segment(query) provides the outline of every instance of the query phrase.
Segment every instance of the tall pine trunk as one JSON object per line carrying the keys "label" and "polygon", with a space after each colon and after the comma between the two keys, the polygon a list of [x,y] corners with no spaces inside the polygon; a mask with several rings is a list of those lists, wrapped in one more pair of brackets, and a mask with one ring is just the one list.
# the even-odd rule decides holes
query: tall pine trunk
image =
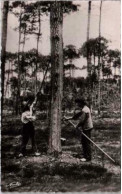
{"label": "tall pine trunk", "polygon": [[102,6],[102,0],[100,3],[100,10],[99,25],[99,43],[98,58],[98,114],[100,114],[100,109],[101,107],[100,108],[101,99],[101,95],[100,86],[101,88],[100,83],[100,79],[101,65],[101,20]]}
{"label": "tall pine trunk", "polygon": [[50,15],[50,19],[51,37],[51,105],[50,124],[50,128],[49,147],[49,152],[55,155],[56,157],[61,151],[61,139],[60,141],[61,133],[61,115],[62,105],[63,85],[63,41],[62,37],[63,17],[63,13],[60,0],[59,2],[56,1],[52,3]]}
{"label": "tall pine trunk", "polygon": [[11,61],[9,59],[9,65],[8,74],[6,82],[6,86],[5,93],[5,98],[7,98],[7,90],[8,92],[8,98],[9,96],[9,83],[10,79],[11,67]]}
{"label": "tall pine trunk", "polygon": [[[90,109],[92,109],[92,94],[91,79],[91,58],[89,50],[89,45],[87,44],[87,66],[88,78],[88,90],[89,104]],[[88,17],[87,32],[87,42],[88,44],[89,40],[89,36],[90,28],[90,23],[91,9],[91,1],[89,1],[88,4]]]}
{"label": "tall pine trunk", "polygon": [[[25,51],[24,53],[26,39],[26,24],[24,28],[23,41],[22,54],[22,61],[24,64],[25,60]],[[26,91],[26,68],[24,73],[23,71],[23,81],[24,79],[23,86],[24,90]],[[24,70],[24,69],[23,68],[23,70]]]}
{"label": "tall pine trunk", "polygon": [[38,9],[38,25],[39,29],[38,27],[37,41],[37,54],[36,52],[37,57],[36,61],[35,74],[35,97],[37,93],[37,77],[38,63],[38,58],[39,48],[39,44],[41,33],[40,35],[41,31],[41,8],[39,4]]}
{"label": "tall pine trunk", "polygon": [[2,91],[1,104],[1,109],[3,113],[3,109],[4,93],[4,88],[5,72],[5,67],[6,53],[6,49],[7,33],[7,23],[8,15],[9,5],[9,1],[4,1],[3,8],[2,23],[2,39],[1,43],[2,47],[1,54],[1,85],[2,89],[1,87]]}
{"label": "tall pine trunk", "polygon": [[20,96],[21,82],[21,71],[20,56],[20,51],[21,37],[21,22],[22,12],[20,12],[19,21],[19,35],[18,50],[18,88],[17,92],[16,105],[16,114],[17,116],[20,111]]}
{"label": "tall pine trunk", "polygon": [[25,25],[23,37],[23,44],[22,53],[24,53],[25,44],[26,36],[26,25]]}

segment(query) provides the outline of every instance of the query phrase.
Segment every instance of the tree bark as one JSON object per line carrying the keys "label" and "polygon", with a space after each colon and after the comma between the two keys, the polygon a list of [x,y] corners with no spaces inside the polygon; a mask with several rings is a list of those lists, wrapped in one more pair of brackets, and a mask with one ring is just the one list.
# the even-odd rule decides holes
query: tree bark
{"label": "tree bark", "polygon": [[38,9],[38,24],[39,30],[38,28],[37,42],[37,54],[36,52],[37,56],[36,65],[35,78],[35,97],[37,93],[37,77],[38,63],[38,56],[39,44],[41,33],[40,35],[41,31],[41,8],[39,4]]}
{"label": "tree bark", "polygon": [[61,151],[61,139],[60,141],[61,133],[61,119],[62,113],[61,115],[62,105],[63,85],[63,40],[62,36],[63,18],[63,13],[60,0],[59,2],[56,1],[52,3],[50,15],[50,19],[51,37],[51,105],[50,124],[50,128],[49,147],[49,152],[55,155],[56,157]]}
{"label": "tree bark", "polygon": [[[25,53],[24,52],[26,39],[26,24],[24,28],[23,38],[23,42],[22,55],[22,61],[25,62]],[[23,78],[24,82],[23,85],[24,90],[26,91],[26,68],[25,71],[23,74]]]}
{"label": "tree bark", "polygon": [[[91,110],[92,108],[92,93],[91,78],[91,57],[89,51],[89,45],[87,45],[87,65],[88,79],[88,90],[89,102],[89,106]],[[88,18],[87,33],[87,43],[89,41],[89,37],[90,27],[90,23],[91,9],[91,1],[89,1],[88,4]]]}
{"label": "tree bark", "polygon": [[8,98],[9,96],[10,91],[8,90],[10,90],[9,87],[10,76],[11,70],[11,61],[9,59],[9,63],[8,76],[6,82],[5,96],[6,99],[7,97],[7,90],[8,92]]}
{"label": "tree bark", "polygon": [[22,12],[20,12],[19,21],[19,35],[18,50],[18,88],[17,92],[16,107],[16,114],[17,116],[20,111],[20,96],[21,82],[21,71],[20,56],[20,51],[21,37],[21,22]]}
{"label": "tree bark", "polygon": [[7,25],[8,13],[9,5],[9,1],[4,1],[3,7],[3,11],[2,24],[2,43],[1,41],[2,46],[1,55],[1,85],[2,89],[1,87],[2,91],[1,104],[1,109],[3,113],[3,109],[4,93],[4,87],[5,71],[5,67],[6,53],[6,49],[7,33]]}
{"label": "tree bark", "polygon": [[100,83],[100,76],[101,66],[100,62],[101,58],[101,46],[100,48],[101,42],[101,20],[102,6],[102,0],[100,3],[100,10],[99,25],[99,44],[98,59],[98,114],[100,114],[100,108],[101,98]]}
{"label": "tree bark", "polygon": [[22,53],[24,53],[25,44],[26,36],[26,25],[24,29],[23,40],[23,44]]}

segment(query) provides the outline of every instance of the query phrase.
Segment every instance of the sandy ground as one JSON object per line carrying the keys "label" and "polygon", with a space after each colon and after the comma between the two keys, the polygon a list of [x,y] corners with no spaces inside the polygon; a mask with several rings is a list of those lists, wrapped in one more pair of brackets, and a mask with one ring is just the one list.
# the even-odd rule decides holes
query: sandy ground
{"label": "sandy ground", "polygon": [[47,154],[47,138],[48,140],[46,121],[38,121],[35,123],[36,133],[36,140],[38,148],[41,154],[39,157],[32,156],[30,153],[30,142],[27,147],[28,152],[28,156],[23,158],[18,158],[18,155],[21,142],[21,136],[18,129],[20,126],[19,118],[13,118],[11,116],[3,118],[2,137],[2,150],[1,154],[2,158],[1,163],[2,170],[2,174],[1,179],[2,179],[1,186],[3,192],[8,191],[29,192],[27,191],[40,192],[96,192],[101,191],[116,192],[120,191],[120,132],[120,118],[94,118],[94,122],[95,128],[92,133],[92,140],[111,156],[113,158],[117,161],[115,164],[113,163],[97,149],[92,145],[92,153],[93,157],[91,162],[84,163],[80,161],[81,156],[82,148],[80,144],[79,133],[74,131],[74,129],[69,125],[63,124],[62,133],[62,137],[66,138],[66,142],[62,142],[62,153],[57,159]]}

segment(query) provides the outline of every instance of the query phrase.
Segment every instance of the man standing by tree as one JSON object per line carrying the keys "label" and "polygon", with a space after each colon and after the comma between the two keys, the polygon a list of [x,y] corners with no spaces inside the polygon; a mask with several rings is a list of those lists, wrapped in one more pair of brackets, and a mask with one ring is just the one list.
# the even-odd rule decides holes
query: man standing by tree
{"label": "man standing by tree", "polygon": [[84,162],[92,160],[91,159],[91,148],[90,141],[83,135],[83,133],[88,136],[90,139],[91,137],[91,131],[93,128],[93,126],[91,114],[89,107],[87,105],[86,101],[83,99],[77,99],[75,100],[76,106],[76,110],[74,116],[66,119],[67,120],[72,120],[70,119],[78,120],[78,125],[77,123],[76,129],[78,129],[78,128],[82,131],[84,132],[82,133],[81,131],[81,140],[83,151],[83,158],[80,160]]}

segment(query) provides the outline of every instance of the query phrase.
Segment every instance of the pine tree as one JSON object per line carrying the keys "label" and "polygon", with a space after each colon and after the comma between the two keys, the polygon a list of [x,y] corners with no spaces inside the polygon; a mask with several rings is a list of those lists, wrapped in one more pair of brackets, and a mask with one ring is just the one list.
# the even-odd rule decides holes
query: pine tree
{"label": "pine tree", "polygon": [[66,2],[56,1],[51,3],[50,8],[50,19],[51,39],[51,104],[50,123],[50,128],[49,147],[49,152],[54,154],[54,156],[57,156],[61,151],[61,143],[60,139],[61,135],[61,127],[62,111],[62,107],[63,87],[63,40],[62,36],[63,24],[63,13],[69,13],[72,11],[77,11],[77,6],[72,4],[72,2]]}
{"label": "pine tree", "polygon": [[49,148],[49,152],[54,153],[54,155],[55,155],[61,152],[61,143],[60,139],[61,133],[61,109],[63,85],[63,41],[62,37],[63,17],[63,12],[61,4],[61,2],[58,2],[56,1],[52,3],[50,13],[50,17],[51,37],[51,83],[52,87],[51,92],[51,114],[50,133]]}
{"label": "pine tree", "polygon": [[102,0],[100,3],[100,9],[99,24],[99,44],[98,59],[98,114],[100,114],[100,112],[101,106],[100,108],[101,99],[100,84],[100,79],[101,65],[101,20],[102,6]]}
{"label": "pine tree", "polygon": [[6,53],[6,49],[7,33],[7,21],[8,17],[9,5],[9,1],[4,1],[3,8],[2,23],[2,40],[1,45],[2,43],[1,58],[1,73],[2,71],[1,76],[1,80],[2,84],[1,82],[2,90],[1,105],[1,109],[3,112],[3,108],[4,94],[4,82],[5,76],[4,78],[5,74],[5,67]]}
{"label": "pine tree", "polygon": [[[88,90],[89,102],[89,106],[91,110],[92,107],[92,96],[91,81],[91,58],[89,44],[87,44],[87,65],[88,79]],[[90,27],[90,23],[91,9],[91,1],[89,1],[88,4],[88,17],[87,32],[87,43],[89,40]]]}

